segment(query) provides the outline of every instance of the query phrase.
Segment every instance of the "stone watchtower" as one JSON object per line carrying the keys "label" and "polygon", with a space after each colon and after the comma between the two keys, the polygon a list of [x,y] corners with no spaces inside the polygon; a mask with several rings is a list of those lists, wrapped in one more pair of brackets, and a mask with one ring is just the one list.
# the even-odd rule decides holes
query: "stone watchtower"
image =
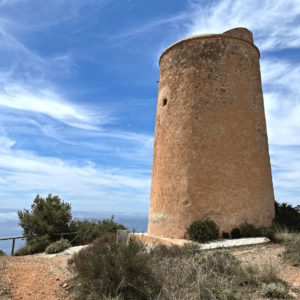
{"label": "stone watchtower", "polygon": [[186,229],[194,220],[208,218],[214,220],[222,231],[229,232],[246,220],[257,225],[270,225],[274,215],[274,196],[269,153],[259,61],[260,55],[258,48],[254,45],[252,32],[244,28],[236,28],[220,34],[206,34],[193,36],[179,41],[167,48],[160,57],[160,72],[155,135],[148,235],[172,238],[184,238]]}

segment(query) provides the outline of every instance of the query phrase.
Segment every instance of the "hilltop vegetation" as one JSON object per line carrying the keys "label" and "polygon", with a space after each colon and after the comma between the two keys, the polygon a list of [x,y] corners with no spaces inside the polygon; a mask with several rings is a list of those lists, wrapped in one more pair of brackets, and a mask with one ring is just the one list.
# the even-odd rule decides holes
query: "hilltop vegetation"
{"label": "hilltop vegetation", "polygon": [[[14,255],[18,256],[27,255],[42,252],[51,244],[56,242],[61,237],[54,234],[78,232],[80,233],[75,235],[65,235],[64,237],[67,241],[71,241],[78,235],[78,236],[72,243],[72,245],[84,245],[90,243],[97,238],[108,234],[116,233],[118,229],[124,230],[127,229],[124,225],[114,222],[114,215],[109,219],[98,220],[94,219],[86,219],[82,220],[76,219],[72,219],[71,204],[66,203],[57,196],[53,196],[50,193],[45,199],[38,195],[37,195],[31,207],[31,211],[24,209],[24,211],[18,211],[18,216],[21,223],[17,224],[23,228],[22,235],[26,237],[30,236],[30,238],[26,238],[26,245],[16,250]],[[48,249],[59,249],[63,250],[64,246],[62,246],[58,243]],[[56,250],[48,250],[51,251],[58,251]]]}

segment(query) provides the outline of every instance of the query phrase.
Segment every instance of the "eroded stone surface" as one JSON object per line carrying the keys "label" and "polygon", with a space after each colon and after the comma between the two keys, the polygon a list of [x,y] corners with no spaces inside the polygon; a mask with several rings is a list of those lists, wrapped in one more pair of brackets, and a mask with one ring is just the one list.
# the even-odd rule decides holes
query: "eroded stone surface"
{"label": "eroded stone surface", "polygon": [[274,198],[262,91],[258,50],[252,43],[252,33],[246,29],[238,28],[219,35],[201,36],[184,40],[170,47],[163,54],[160,60],[160,73],[156,123],[148,234],[172,238],[184,238],[186,229],[192,221],[201,218],[210,218],[216,221],[222,231],[229,232],[246,220],[257,225],[269,225],[274,216]]}

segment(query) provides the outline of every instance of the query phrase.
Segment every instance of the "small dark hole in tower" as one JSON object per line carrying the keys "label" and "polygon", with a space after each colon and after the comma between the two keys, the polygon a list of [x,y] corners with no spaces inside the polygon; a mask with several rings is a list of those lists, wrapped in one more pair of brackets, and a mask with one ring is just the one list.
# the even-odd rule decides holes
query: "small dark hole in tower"
{"label": "small dark hole in tower", "polygon": [[163,102],[163,106],[167,105],[167,99],[164,99]]}

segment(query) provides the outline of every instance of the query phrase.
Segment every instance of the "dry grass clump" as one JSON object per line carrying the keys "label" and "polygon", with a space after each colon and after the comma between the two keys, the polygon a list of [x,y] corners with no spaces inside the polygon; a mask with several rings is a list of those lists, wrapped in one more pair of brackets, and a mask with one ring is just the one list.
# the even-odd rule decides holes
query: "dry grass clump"
{"label": "dry grass clump", "polygon": [[269,284],[263,284],[262,288],[265,295],[269,297],[283,299],[293,299],[293,297],[292,296],[288,294],[287,286],[285,284],[281,283],[271,283]]}
{"label": "dry grass clump", "polygon": [[236,282],[234,280],[235,276],[233,275],[237,270],[238,261],[226,253],[227,254],[217,253],[216,254],[205,257],[202,254],[198,255],[187,255],[175,257],[167,257],[163,259],[156,259],[156,265],[154,263],[155,273],[160,282],[162,282],[162,290],[156,299],[161,300],[186,300],[195,299],[211,300],[215,299],[226,300],[243,299],[237,295],[238,289]]}
{"label": "dry grass clump", "polygon": [[294,236],[285,240],[285,249],[283,253],[283,258],[288,261],[294,266],[299,266],[300,264],[300,234],[296,235],[294,235]]}
{"label": "dry grass clump", "polygon": [[285,242],[287,240],[293,238],[298,233],[293,230],[288,229],[288,227],[284,225],[280,225],[273,222],[272,228],[273,227],[275,233],[274,234],[275,240],[279,243]]}
{"label": "dry grass clump", "polygon": [[145,246],[131,239],[126,247],[116,243],[116,234],[96,239],[91,245],[81,250],[70,266],[71,270],[78,274],[78,279],[81,283],[79,299],[103,299],[103,297],[116,297],[121,295],[125,299],[140,299],[140,300],[153,298],[161,288],[154,275],[151,265],[150,257],[146,251],[143,251]]}
{"label": "dry grass clump", "polygon": [[260,281],[267,284],[274,283],[278,283],[282,281],[279,277],[280,271],[278,264],[274,263],[272,260],[271,256],[270,255],[269,259],[270,260],[261,266],[260,277]]}
{"label": "dry grass clump", "polygon": [[57,253],[61,252],[66,249],[71,247],[72,246],[67,239],[62,239],[49,245],[45,250],[46,253],[49,254]]}

